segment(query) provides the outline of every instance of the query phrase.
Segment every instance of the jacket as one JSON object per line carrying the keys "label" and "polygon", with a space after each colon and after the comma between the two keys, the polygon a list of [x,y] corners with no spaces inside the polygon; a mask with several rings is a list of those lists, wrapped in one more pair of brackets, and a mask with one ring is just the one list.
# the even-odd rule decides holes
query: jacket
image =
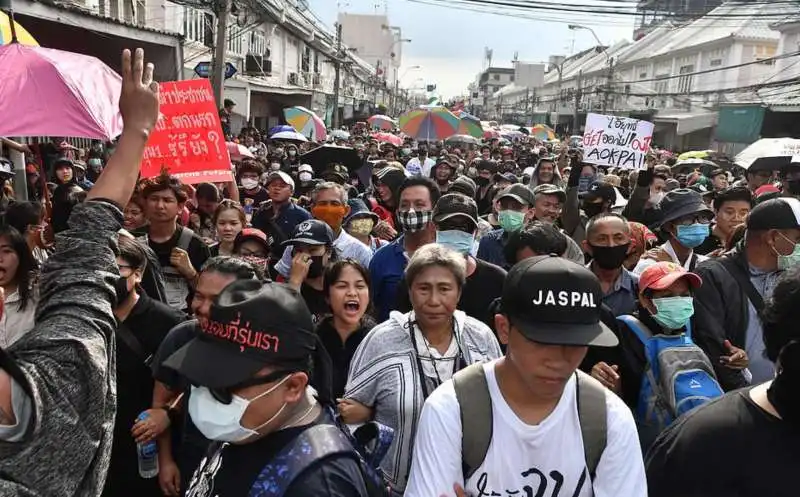
{"label": "jacket", "polygon": [[748,274],[748,264],[741,244],[718,259],[710,259],[699,264],[694,271],[703,279],[703,284],[695,291],[694,298],[695,313],[692,319],[694,341],[709,357],[722,388],[727,391],[745,387],[749,384],[742,372],[725,367],[720,362],[720,356],[727,355],[723,342],[728,339],[734,346],[744,349],[749,318],[748,307],[748,296],[720,260],[730,258]]}

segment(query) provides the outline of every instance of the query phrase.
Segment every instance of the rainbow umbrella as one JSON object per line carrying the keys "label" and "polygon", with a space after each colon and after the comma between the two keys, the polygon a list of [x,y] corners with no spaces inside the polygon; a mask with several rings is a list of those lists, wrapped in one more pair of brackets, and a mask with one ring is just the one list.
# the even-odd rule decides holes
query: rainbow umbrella
{"label": "rainbow umbrella", "polygon": [[324,122],[315,114],[310,110],[301,106],[296,106],[284,109],[284,114],[287,122],[298,132],[311,139],[318,142],[323,142],[327,140],[327,131]]}
{"label": "rainbow umbrella", "polygon": [[[6,44],[10,43],[12,39],[11,26],[11,21],[8,15],[0,10],[0,44]],[[17,22],[14,23],[18,43],[25,45],[35,46],[39,46],[38,42],[33,37],[30,33]]]}
{"label": "rainbow umbrella", "polygon": [[552,140],[556,137],[555,133],[552,129],[545,125],[541,124],[536,124],[530,129],[531,135],[538,139],[543,140]]}
{"label": "rainbow umbrella", "polygon": [[390,130],[397,126],[397,121],[387,116],[383,115],[374,115],[367,119],[367,122],[374,128],[384,130]]}
{"label": "rainbow umbrella", "polygon": [[422,106],[407,112],[400,116],[399,121],[400,129],[405,133],[418,141],[434,141],[443,140],[453,135],[458,134],[458,129],[460,122],[459,118],[445,108],[440,106]]}
{"label": "rainbow umbrella", "polygon": [[463,111],[460,111],[459,119],[460,119],[458,131],[458,134],[472,136],[476,138],[481,138],[483,135],[483,130],[479,118]]}

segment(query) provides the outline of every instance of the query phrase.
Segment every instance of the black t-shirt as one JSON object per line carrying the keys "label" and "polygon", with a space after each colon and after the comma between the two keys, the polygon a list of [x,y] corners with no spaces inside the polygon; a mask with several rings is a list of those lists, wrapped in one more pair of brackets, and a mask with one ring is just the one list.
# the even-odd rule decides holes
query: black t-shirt
{"label": "black t-shirt", "polygon": [[330,308],[325,298],[325,293],[321,290],[317,290],[304,282],[301,286],[301,294],[312,314],[312,319],[315,324],[321,321],[326,315],[330,314]]}
{"label": "black t-shirt", "polygon": [[[694,249],[694,252],[701,255],[706,255],[724,246],[722,241],[718,237],[712,233],[706,238],[702,244]],[[711,228],[713,229],[713,225]]]}
{"label": "black t-shirt", "polygon": [[[152,406],[153,380],[150,369],[145,365],[145,358],[136,353],[124,340],[116,337],[117,356],[116,372],[117,388],[117,409],[115,421],[111,463],[107,479],[105,495],[120,495],[127,492],[138,495],[154,495],[146,492],[159,488],[138,476],[136,444],[130,432],[138,415]],[[149,356],[154,356],[161,343],[171,329],[186,319],[184,314],[145,295],[141,295],[138,301],[123,324],[138,341],[143,352]]]}
{"label": "black t-shirt", "polygon": [[322,320],[317,326],[316,331],[332,362],[332,378],[333,398],[339,398],[343,397],[349,370],[350,363],[356,350],[367,333],[375,326],[375,322],[366,315],[362,320],[361,327],[350,335],[344,343],[333,325],[333,317],[328,317]]}
{"label": "black t-shirt", "polygon": [[[322,416],[312,423],[302,426],[278,431],[252,443],[244,444],[215,444],[210,448],[209,453],[193,477],[189,488],[196,497],[247,497],[261,471],[281,450],[304,430],[321,422]],[[292,496],[315,497],[367,497],[366,489],[359,466],[353,457],[346,455],[333,455],[313,465],[297,476],[284,493],[287,497]]]}
{"label": "black t-shirt", "polygon": [[[156,255],[162,268],[173,268],[170,259],[172,250],[178,246],[181,234],[186,227],[178,226],[171,238],[165,242],[161,243],[155,242],[148,237],[148,244]],[[185,249],[195,270],[199,272],[210,256],[210,251],[207,245],[194,233],[186,249]],[[168,297],[169,298],[171,276],[165,273]],[[187,284],[189,294],[187,298],[191,298],[191,287]]]}
{"label": "black t-shirt", "polygon": [[[469,316],[481,321],[494,330],[494,319],[490,309],[494,300],[501,296],[506,273],[504,269],[498,266],[476,258],[476,269],[467,279],[457,308],[463,311]],[[401,312],[409,312],[412,308],[408,293],[408,289],[404,276],[398,285],[396,309]]]}
{"label": "black t-shirt", "polygon": [[750,388],[729,393],[703,406],[681,418],[662,434],[648,453],[646,464],[649,495],[655,497],[793,497],[798,495],[796,472],[800,466],[800,430],[762,410],[749,397]]}
{"label": "black t-shirt", "polygon": [[256,192],[252,193],[248,192],[242,188],[239,189],[240,202],[246,214],[253,214],[261,203],[270,199],[267,191],[264,187],[259,186]]}

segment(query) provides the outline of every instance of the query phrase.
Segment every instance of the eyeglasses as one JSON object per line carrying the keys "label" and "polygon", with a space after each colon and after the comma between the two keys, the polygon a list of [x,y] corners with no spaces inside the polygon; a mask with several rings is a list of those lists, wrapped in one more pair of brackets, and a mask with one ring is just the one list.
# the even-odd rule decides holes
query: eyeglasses
{"label": "eyeglasses", "polygon": [[693,224],[710,224],[712,217],[711,215],[703,213],[685,217],[684,217],[672,222],[676,225],[681,225],[685,226]]}

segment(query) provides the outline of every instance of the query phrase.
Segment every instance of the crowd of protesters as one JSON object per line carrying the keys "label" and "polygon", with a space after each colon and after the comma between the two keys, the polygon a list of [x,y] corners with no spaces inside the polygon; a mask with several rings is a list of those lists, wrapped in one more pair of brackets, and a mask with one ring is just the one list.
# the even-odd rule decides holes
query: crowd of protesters
{"label": "crowd of protesters", "polygon": [[[584,162],[581,148],[556,141],[487,139],[478,144],[415,141],[395,130],[402,146],[380,142],[362,125],[331,140],[358,153],[359,164],[306,163],[303,155],[322,144],[270,140],[264,132],[246,127],[234,138],[254,156],[236,162],[231,183],[187,185],[167,172],[141,180],[138,169],[146,139],[158,116],[157,87],[140,51],[123,53],[122,135],[116,142],[79,151],[55,139],[31,155],[26,171],[30,201],[16,201],[7,177],[0,230],[0,283],[4,300],[0,328],[0,495],[236,497],[252,495],[460,497],[530,495],[698,497],[797,495],[792,470],[800,465],[800,210],[800,163],[777,171],[750,171],[735,167],[676,168],[673,153],[653,149],[643,170],[600,167]],[[140,474],[141,446],[157,444],[157,477]],[[223,116],[235,110],[226,100]]]}

